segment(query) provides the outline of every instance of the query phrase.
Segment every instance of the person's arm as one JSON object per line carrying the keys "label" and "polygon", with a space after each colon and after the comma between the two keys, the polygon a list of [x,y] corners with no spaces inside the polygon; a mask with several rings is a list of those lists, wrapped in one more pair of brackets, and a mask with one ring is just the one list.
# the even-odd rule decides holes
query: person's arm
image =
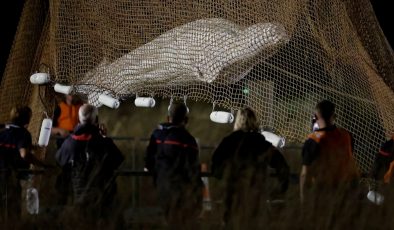
{"label": "person's arm", "polygon": [[289,178],[290,170],[288,165],[283,155],[275,147],[271,147],[271,156],[269,162],[269,166],[275,169],[278,181],[279,181],[279,185],[280,185],[278,193],[281,194],[287,191],[289,182]]}
{"label": "person's arm", "polygon": [[196,141],[192,136],[188,148],[188,155],[189,163],[192,169],[192,176],[195,177],[199,175],[201,171],[201,168],[199,158],[199,151],[198,146]]}
{"label": "person's arm", "polygon": [[311,139],[309,139],[305,141],[302,151],[302,166],[300,174],[300,201],[303,202],[305,201],[305,193],[307,181],[309,177],[308,173],[309,169],[309,167],[313,162],[316,159],[318,150],[318,143]]}
{"label": "person's arm", "polygon": [[66,130],[61,128],[56,127],[52,127],[51,132],[52,135],[57,135],[64,138],[68,136],[69,135],[69,131]]}
{"label": "person's arm", "polygon": [[40,160],[28,150],[25,148],[21,148],[20,150],[19,148],[20,155],[22,159],[23,159],[30,164],[32,164],[39,167],[43,167],[44,168],[48,166]]}
{"label": "person's arm", "polygon": [[157,147],[156,138],[154,134],[154,132],[151,136],[149,143],[146,150],[145,157],[145,169],[151,172],[155,171],[154,170],[155,161],[155,157],[157,152]]}
{"label": "person's arm", "polygon": [[302,204],[304,201],[304,194],[306,179],[308,175],[308,166],[304,165],[302,165],[302,167],[300,175],[300,200]]}
{"label": "person's arm", "polygon": [[54,112],[53,123],[52,122],[53,127],[57,127],[58,125],[58,120],[60,116],[61,112],[61,110],[58,104],[55,108]]}
{"label": "person's arm", "polygon": [[30,164],[41,167],[46,167],[46,165],[38,159],[31,153],[32,145],[32,139],[30,133],[25,133],[25,134],[22,139],[19,140],[17,145],[19,150],[20,156],[23,160]]}
{"label": "person's arm", "polygon": [[212,156],[211,163],[211,172],[213,176],[219,179],[223,178],[223,174],[225,169],[225,165],[231,151],[229,151],[230,145],[231,144],[228,140],[228,136],[221,141],[221,142],[215,150]]}
{"label": "person's arm", "polygon": [[61,110],[59,106],[56,106],[54,113],[53,122],[51,131],[51,135],[57,135],[64,138],[69,135],[69,131],[66,130],[58,127],[58,118],[60,117],[61,111]]}
{"label": "person's arm", "polygon": [[115,144],[111,138],[105,137],[104,139],[106,142],[106,146],[108,154],[108,167],[109,167],[111,171],[115,170],[123,163],[124,159],[124,157],[122,153],[119,149]]}

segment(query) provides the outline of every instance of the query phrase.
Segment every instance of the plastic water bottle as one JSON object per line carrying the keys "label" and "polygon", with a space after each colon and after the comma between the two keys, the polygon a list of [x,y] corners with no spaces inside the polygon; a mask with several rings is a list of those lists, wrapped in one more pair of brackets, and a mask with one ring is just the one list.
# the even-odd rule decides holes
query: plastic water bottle
{"label": "plastic water bottle", "polygon": [[381,194],[375,191],[371,190],[370,190],[367,195],[368,200],[373,203],[379,205],[381,205],[384,201],[384,196]]}
{"label": "plastic water bottle", "polygon": [[27,189],[26,198],[27,212],[32,215],[38,214],[39,212],[39,201],[38,190],[35,188],[32,187]]}

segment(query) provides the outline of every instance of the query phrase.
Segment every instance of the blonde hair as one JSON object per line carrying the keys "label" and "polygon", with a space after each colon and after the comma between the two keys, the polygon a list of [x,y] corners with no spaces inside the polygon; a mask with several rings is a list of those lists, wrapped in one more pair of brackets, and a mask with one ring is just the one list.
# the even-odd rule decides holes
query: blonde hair
{"label": "blonde hair", "polygon": [[240,130],[247,131],[258,131],[259,127],[258,121],[256,116],[253,110],[249,108],[244,108],[240,110],[238,110],[236,118],[234,125],[234,131]]}
{"label": "blonde hair", "polygon": [[19,105],[13,107],[10,112],[10,118],[11,122],[15,124],[15,125],[24,126],[30,123],[30,121],[32,114],[32,110],[27,106],[23,106]]}

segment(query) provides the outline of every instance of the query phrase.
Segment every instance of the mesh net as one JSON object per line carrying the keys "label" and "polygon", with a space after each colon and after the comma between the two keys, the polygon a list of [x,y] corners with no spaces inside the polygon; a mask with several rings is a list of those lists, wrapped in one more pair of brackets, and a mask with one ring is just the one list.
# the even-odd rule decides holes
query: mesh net
{"label": "mesh net", "polygon": [[[35,33],[35,40],[25,36],[17,36],[2,84],[2,101],[7,109],[12,99],[38,101],[30,86],[20,85],[18,81],[28,84],[29,73],[44,63],[48,65],[55,81],[73,86],[73,92],[87,96],[89,103],[99,106],[98,96],[104,93],[122,100],[138,95],[201,101],[214,104],[215,109],[233,111],[246,105],[256,110],[262,126],[267,126],[290,141],[302,142],[310,131],[310,124],[315,104],[322,99],[332,100],[337,105],[337,124],[352,132],[355,139],[355,153],[362,171],[368,171],[381,142],[394,131],[393,68],[393,53],[378,24],[369,1],[279,0],[251,0],[233,1],[221,0],[169,1],[147,0],[93,0],[55,0],[49,1],[49,9],[42,7],[46,1],[28,0],[25,7],[33,7],[37,10],[24,10],[18,34],[23,33],[22,28]],[[13,61],[23,57],[36,64],[29,63],[23,73],[17,71],[20,66],[14,66]],[[52,97],[49,89],[43,89],[47,105]],[[43,47],[29,56],[25,54],[30,47]],[[13,96],[15,91],[21,95],[28,91],[27,97]],[[48,13],[49,22],[45,23],[44,11]],[[30,22],[38,27],[28,27]]]}

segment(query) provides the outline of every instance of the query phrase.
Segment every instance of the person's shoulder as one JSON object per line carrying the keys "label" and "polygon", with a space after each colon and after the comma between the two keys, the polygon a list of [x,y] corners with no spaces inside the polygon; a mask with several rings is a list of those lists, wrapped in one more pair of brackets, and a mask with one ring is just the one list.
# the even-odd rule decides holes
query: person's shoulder
{"label": "person's shoulder", "polygon": [[303,144],[304,148],[310,146],[314,146],[320,143],[320,142],[324,135],[324,131],[315,131],[307,135],[307,137]]}
{"label": "person's shoulder", "polygon": [[319,143],[324,136],[325,135],[325,131],[323,130],[317,130],[313,132],[308,134],[306,139],[305,143],[310,142],[314,142]]}
{"label": "person's shoulder", "polygon": [[162,135],[165,131],[166,130],[168,125],[165,123],[161,123],[163,124],[158,124],[156,128],[152,131],[152,135],[156,137],[158,137]]}
{"label": "person's shoulder", "polygon": [[353,139],[353,134],[348,130],[342,127],[339,127],[335,126],[336,130],[344,137],[346,137],[352,139]]}
{"label": "person's shoulder", "polygon": [[340,132],[350,134],[352,133],[348,130],[342,127],[335,126],[335,129],[339,131]]}
{"label": "person's shoulder", "polygon": [[31,135],[31,134],[28,129],[27,129],[24,127],[21,128],[21,129],[23,133],[25,133]]}
{"label": "person's shoulder", "polygon": [[237,130],[232,132],[226,136],[225,137],[224,139],[236,139],[241,137],[245,135],[247,133],[241,130]]}
{"label": "person's shoulder", "polygon": [[194,136],[185,128],[180,128],[179,130],[181,135],[183,135],[185,139],[187,139],[191,141],[196,142],[196,140]]}
{"label": "person's shoulder", "polygon": [[31,134],[25,127],[15,128],[11,128],[13,127],[9,128],[12,129],[13,133],[14,131],[16,135],[19,136],[27,138],[31,138]]}

